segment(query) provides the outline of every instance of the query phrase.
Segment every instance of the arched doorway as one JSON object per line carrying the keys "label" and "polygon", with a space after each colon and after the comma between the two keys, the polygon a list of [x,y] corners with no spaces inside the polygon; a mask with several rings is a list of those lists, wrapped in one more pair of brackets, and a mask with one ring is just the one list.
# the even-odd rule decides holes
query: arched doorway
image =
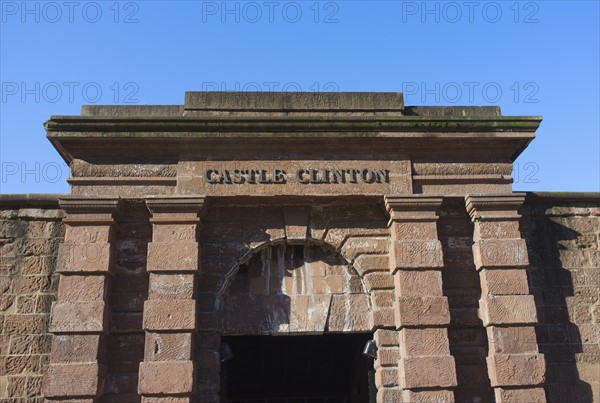
{"label": "arched doorway", "polygon": [[361,353],[365,343],[372,338],[370,322],[370,300],[360,277],[349,262],[327,245],[308,242],[304,244],[291,244],[280,242],[256,250],[241,263],[231,278],[228,288],[222,296],[221,317],[223,361],[221,368],[221,402],[369,402],[369,394],[374,394],[374,386],[369,384],[369,373],[373,367],[373,361]]}

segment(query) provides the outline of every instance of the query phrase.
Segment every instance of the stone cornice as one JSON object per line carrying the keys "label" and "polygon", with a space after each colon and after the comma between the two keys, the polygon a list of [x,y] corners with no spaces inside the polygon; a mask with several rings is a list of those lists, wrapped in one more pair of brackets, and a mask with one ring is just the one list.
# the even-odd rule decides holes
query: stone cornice
{"label": "stone cornice", "polygon": [[59,198],[59,206],[68,214],[113,214],[117,212],[120,206],[121,199],[118,197],[87,197],[65,196]]}
{"label": "stone cornice", "polygon": [[480,220],[493,220],[516,219],[520,218],[519,210],[522,206],[526,195],[525,193],[513,193],[509,194],[472,194],[465,197],[466,208],[468,213],[473,221]]}
{"label": "stone cornice", "polygon": [[219,137],[248,137],[248,133],[269,135],[278,135],[272,132],[346,132],[350,137],[352,132],[373,132],[372,136],[377,137],[378,132],[534,132],[539,126],[542,118],[534,116],[496,116],[474,117],[439,116],[380,116],[325,117],[321,116],[307,117],[290,116],[282,117],[166,117],[134,117],[74,116],[53,116],[44,124],[49,137],[83,137],[76,132],[86,132],[85,137],[141,137],[139,133],[144,133],[144,137],[186,138]]}

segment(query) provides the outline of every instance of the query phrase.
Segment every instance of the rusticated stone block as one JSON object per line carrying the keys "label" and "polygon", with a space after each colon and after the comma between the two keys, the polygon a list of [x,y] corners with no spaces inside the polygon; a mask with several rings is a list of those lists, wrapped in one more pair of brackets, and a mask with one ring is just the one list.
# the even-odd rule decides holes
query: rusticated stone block
{"label": "rusticated stone block", "polygon": [[508,295],[506,296],[489,296],[483,297],[480,301],[480,310],[483,323],[485,326],[494,325],[531,324],[536,324],[537,320],[536,309],[533,295]]}
{"label": "rusticated stone block", "polygon": [[393,222],[391,228],[397,240],[433,240],[438,238],[436,226],[436,222],[432,220],[433,221],[413,222],[403,222],[401,221]]}
{"label": "rusticated stone block", "polygon": [[198,254],[199,252],[198,243],[194,241],[180,241],[178,242],[150,242],[148,245],[147,271],[151,272],[167,272],[171,271],[195,273],[198,269]]}
{"label": "rusticated stone block", "polygon": [[503,386],[538,385],[544,384],[545,376],[545,363],[543,354],[496,354],[487,357],[488,372],[492,387]]}
{"label": "rusticated stone block", "polygon": [[529,264],[525,240],[521,239],[486,239],[473,243],[473,249],[474,259],[477,269],[488,268],[499,268],[524,267]]}
{"label": "rusticated stone block", "polygon": [[496,402],[501,403],[521,403],[525,402],[536,403],[543,403],[547,402],[544,388],[540,387],[527,388],[509,389],[497,387],[498,388],[494,388]]}
{"label": "rusticated stone block", "polygon": [[57,272],[62,273],[88,273],[92,272],[101,273],[107,273],[111,268],[111,260],[112,256],[111,249],[111,244],[107,243],[80,243],[66,242],[59,245],[58,256]]}
{"label": "rusticated stone block", "polygon": [[447,355],[442,356],[402,357],[399,361],[399,378],[400,384],[403,389],[427,388],[440,388],[457,386],[457,382],[454,357]]}
{"label": "rusticated stone block", "polygon": [[482,294],[497,295],[525,295],[529,294],[529,289],[528,285],[527,274],[524,269],[483,269],[480,274],[481,276],[481,282]]}
{"label": "rusticated stone block", "polygon": [[446,297],[399,297],[396,306],[396,324],[398,328],[414,326],[427,326],[446,325],[450,323],[450,316],[448,302]]}
{"label": "rusticated stone block", "polygon": [[65,398],[74,397],[95,397],[99,391],[99,381],[105,372],[105,368],[95,363],[77,363],[75,364],[50,364],[47,369],[43,379],[43,384],[42,389],[45,396],[51,398],[61,397]]}
{"label": "rusticated stone block", "polygon": [[395,319],[395,309],[392,307],[388,308],[374,308],[372,312],[373,320],[373,327],[376,328],[385,327],[392,328],[396,328]]}
{"label": "rusticated stone block", "polygon": [[516,218],[515,220],[506,220],[500,221],[496,220],[490,221],[480,221],[476,222],[474,230],[474,240],[489,239],[503,239],[520,238],[521,235],[519,229],[519,222]]}
{"label": "rusticated stone block", "polygon": [[109,330],[105,327],[106,307],[104,301],[97,301],[93,302],[56,302],[52,303],[51,316],[50,332],[55,334],[62,333],[101,333]]}
{"label": "rusticated stone block", "polygon": [[437,240],[417,241],[413,241],[401,240],[392,242],[391,265],[391,270],[394,274],[397,270],[410,269],[430,269],[443,267],[443,260],[441,243]]}
{"label": "rusticated stone block", "polygon": [[58,292],[61,302],[79,302],[86,301],[90,302],[97,301],[103,301],[105,294],[105,287],[106,279],[105,275],[64,275],[60,277]]}
{"label": "rusticated stone block", "polygon": [[393,308],[394,303],[395,299],[395,294],[394,290],[379,290],[371,292],[371,303],[374,308]]}
{"label": "rusticated stone block", "polygon": [[504,354],[527,353],[538,353],[538,347],[535,330],[533,326],[514,326],[506,327],[490,326],[486,329],[492,354]]}
{"label": "rusticated stone block", "polygon": [[67,225],[65,228],[65,237],[69,242],[77,244],[96,243],[105,243],[110,241],[111,230],[111,226],[107,224],[103,225]]}
{"label": "rusticated stone block", "polygon": [[172,330],[195,330],[196,326],[195,300],[189,299],[184,300],[146,300],[144,304],[143,329],[151,331]]}
{"label": "rusticated stone block", "polygon": [[440,403],[448,403],[455,402],[456,400],[452,391],[448,390],[402,390],[402,402],[419,403],[429,403],[433,402]]}
{"label": "rusticated stone block", "polygon": [[355,261],[353,266],[361,276],[363,276],[368,273],[375,272],[384,272],[389,275],[389,259],[387,255],[368,255],[360,255]]}
{"label": "rusticated stone block", "polygon": [[394,289],[394,280],[393,276],[388,273],[377,272],[366,274],[363,279],[366,287],[368,291],[374,290],[385,289]]}
{"label": "rusticated stone block", "polygon": [[401,394],[401,390],[397,388],[389,388],[385,387],[377,390],[377,396],[376,398],[377,402],[401,402],[402,400]]}
{"label": "rusticated stone block", "polygon": [[156,243],[180,241],[188,241],[190,240],[195,242],[196,238],[196,232],[197,224],[193,223],[162,224],[153,225],[152,232],[152,241]]}
{"label": "rusticated stone block", "polygon": [[387,255],[389,247],[389,237],[349,237],[342,247],[342,255],[350,258],[358,260],[360,255],[379,254],[385,254]]}
{"label": "rusticated stone block", "polygon": [[165,274],[151,273],[149,283],[149,293],[148,297],[150,300],[155,299],[190,299],[194,297],[195,281],[195,274],[180,274],[176,275],[170,274]]}
{"label": "rusticated stone block", "polygon": [[450,354],[449,347],[448,333],[447,328],[404,328],[399,331],[400,337],[400,346],[402,356],[438,356]]}
{"label": "rusticated stone block", "polygon": [[70,363],[93,362],[97,360],[98,354],[101,349],[100,343],[101,339],[100,335],[90,334],[64,334],[54,334],[52,338],[51,354],[50,359],[51,363]]}
{"label": "rusticated stone block", "polygon": [[398,372],[397,368],[379,367],[381,368],[376,369],[375,374],[375,383],[377,388],[380,389],[385,387],[389,388],[390,387],[397,387],[399,384]]}
{"label": "rusticated stone block", "polygon": [[397,347],[385,347],[381,346],[383,347],[378,347],[377,353],[377,357],[374,362],[375,368],[386,367],[396,367],[400,358],[400,349]]}
{"label": "rusticated stone block", "polygon": [[145,361],[140,363],[139,372],[139,376],[138,393],[145,395],[179,395],[192,394],[194,391],[195,379],[195,367],[193,361],[163,361],[149,362]]}
{"label": "rusticated stone block", "polygon": [[399,346],[399,333],[397,330],[381,329],[377,329],[374,333],[374,339],[378,347],[391,346]]}
{"label": "rusticated stone block", "polygon": [[145,339],[145,352],[144,354],[146,361],[180,361],[192,359],[192,333],[162,333],[146,332]]}
{"label": "rusticated stone block", "polygon": [[395,286],[397,296],[406,297],[438,296],[442,296],[442,275],[440,271],[436,270],[413,271],[405,270],[399,270],[394,274]]}

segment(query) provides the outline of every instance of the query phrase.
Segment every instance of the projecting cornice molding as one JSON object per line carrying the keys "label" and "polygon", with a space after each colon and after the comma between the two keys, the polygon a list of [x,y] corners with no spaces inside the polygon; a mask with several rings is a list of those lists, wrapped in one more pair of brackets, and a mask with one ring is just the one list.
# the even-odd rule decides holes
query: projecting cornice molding
{"label": "projecting cornice molding", "polygon": [[495,195],[485,194],[473,194],[465,196],[466,208],[468,213],[473,221],[480,220],[518,219],[520,216],[519,211],[523,204],[526,196],[526,193],[514,193],[510,194],[499,194]]}

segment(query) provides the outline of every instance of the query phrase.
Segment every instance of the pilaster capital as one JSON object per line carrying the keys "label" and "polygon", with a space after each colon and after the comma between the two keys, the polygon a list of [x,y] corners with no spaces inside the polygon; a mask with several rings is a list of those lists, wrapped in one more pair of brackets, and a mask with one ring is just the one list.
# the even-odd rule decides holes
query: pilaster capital
{"label": "pilaster capital", "polygon": [[437,211],[440,207],[443,201],[443,197],[439,196],[413,195],[404,196],[394,195],[384,195],[385,207],[391,221],[399,220],[420,221],[435,221],[437,218]]}
{"label": "pilaster capital", "polygon": [[63,221],[72,224],[80,224],[84,225],[93,224],[109,224],[113,222],[117,213],[119,212],[121,205],[121,201],[120,197],[92,197],[67,196],[59,198],[59,205],[67,215]]}
{"label": "pilaster capital", "polygon": [[149,196],[145,198],[146,205],[152,216],[151,222],[156,223],[191,222],[199,222],[199,216],[205,205],[205,196]]}
{"label": "pilaster capital", "polygon": [[510,193],[508,194],[470,194],[465,197],[465,202],[467,211],[473,221],[501,221],[518,220],[521,216],[519,211],[523,204],[525,197],[525,193]]}

